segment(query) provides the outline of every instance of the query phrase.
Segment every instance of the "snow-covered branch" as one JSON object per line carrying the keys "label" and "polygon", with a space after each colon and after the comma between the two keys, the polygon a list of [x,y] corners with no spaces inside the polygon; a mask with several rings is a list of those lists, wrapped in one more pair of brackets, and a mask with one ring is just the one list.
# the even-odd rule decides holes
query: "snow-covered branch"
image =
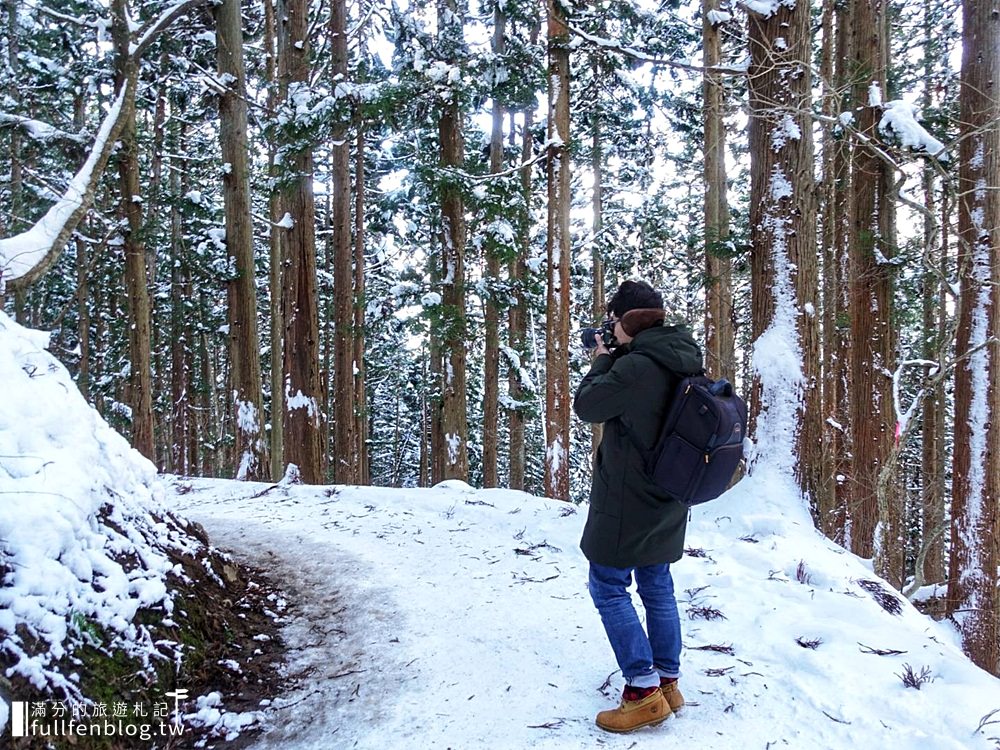
{"label": "snow-covered branch", "polygon": [[[622,54],[636,61],[659,65],[700,73],[704,73],[706,69],[702,66],[657,57],[632,47],[610,39],[593,35],[567,23],[566,28],[574,35],[598,47]],[[747,71],[724,67],[712,68],[718,72],[742,75]]]}
{"label": "snow-covered branch", "polygon": [[61,22],[70,23],[79,27],[96,29],[100,28],[100,24],[82,17],[69,15],[55,10],[44,5],[38,5],[37,10],[43,14]]}
{"label": "snow-covered branch", "polygon": [[125,103],[135,94],[137,80],[134,74],[123,83],[101,126],[87,160],[70,182],[62,197],[29,229],[17,235],[0,240],[0,284],[22,288],[28,286],[40,277],[54,264],[75,228],[92,203],[94,192],[124,124]]}
{"label": "snow-covered branch", "polygon": [[0,112],[0,127],[19,127],[24,129],[31,138],[44,142],[55,140],[67,140],[78,143],[86,143],[87,137],[80,133],[72,133],[57,128],[45,122],[26,117]]}
{"label": "snow-covered branch", "polygon": [[525,168],[529,167],[545,158],[548,154],[549,146],[558,145],[558,141],[551,140],[543,144],[538,155],[526,161],[513,166],[507,170],[483,175],[475,175],[461,170],[445,168],[438,169],[438,171],[457,177],[463,180],[480,183],[510,176],[518,173]]}
{"label": "snow-covered branch", "polygon": [[[206,4],[211,0],[180,0],[171,5],[140,30],[137,41],[130,46],[124,68],[126,74],[104,119],[85,162],[67,186],[63,194],[33,226],[18,235],[0,240],[0,291],[6,286],[23,289],[41,277],[58,259],[65,245],[92,204],[97,187],[125,122],[125,116],[134,103],[142,54],[175,20],[196,7]],[[35,129],[37,133],[44,133],[43,123],[7,116],[6,122]]]}
{"label": "snow-covered branch", "polygon": [[159,16],[148,23],[139,31],[138,39],[130,50],[130,56],[136,60],[140,59],[147,48],[178,18],[197,7],[208,4],[212,0],[179,0],[161,12]]}

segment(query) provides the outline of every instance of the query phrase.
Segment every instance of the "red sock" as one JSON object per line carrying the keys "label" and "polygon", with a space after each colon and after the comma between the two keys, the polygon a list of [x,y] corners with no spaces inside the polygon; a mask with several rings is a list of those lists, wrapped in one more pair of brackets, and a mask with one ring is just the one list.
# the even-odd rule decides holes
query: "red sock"
{"label": "red sock", "polygon": [[641,687],[625,686],[623,693],[623,698],[628,701],[632,702],[641,700],[656,692],[659,688],[655,686],[651,687]]}
{"label": "red sock", "polygon": [[666,686],[677,682],[679,678],[671,678],[661,677],[660,682],[660,686],[661,688]]}

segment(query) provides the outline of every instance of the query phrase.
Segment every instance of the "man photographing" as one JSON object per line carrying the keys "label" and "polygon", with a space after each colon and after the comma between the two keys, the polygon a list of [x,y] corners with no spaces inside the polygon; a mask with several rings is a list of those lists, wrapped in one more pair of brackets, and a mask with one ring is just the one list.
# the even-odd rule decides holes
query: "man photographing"
{"label": "man photographing", "polygon": [[[669,565],[682,557],[688,509],[656,485],[646,470],[646,456],[654,449],[669,403],[681,377],[702,371],[702,352],[685,326],[666,326],[662,296],[644,281],[624,281],[608,303],[608,328],[613,331],[612,350],[598,331],[593,337],[594,359],[575,396],[574,411],[584,422],[605,424],[594,464],[588,516],[580,546],[590,563],[588,587],[626,683],[619,707],[598,713],[596,724],[607,731],[622,732],[660,723],[685,704],[677,683],[680,674],[681,630]],[[633,576],[646,613],[646,631],[642,626],[628,590]]]}

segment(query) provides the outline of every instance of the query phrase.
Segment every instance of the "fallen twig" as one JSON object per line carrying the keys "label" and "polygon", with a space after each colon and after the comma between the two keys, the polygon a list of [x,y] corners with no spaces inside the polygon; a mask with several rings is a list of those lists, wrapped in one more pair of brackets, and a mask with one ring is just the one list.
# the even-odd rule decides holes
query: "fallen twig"
{"label": "fallen twig", "polygon": [[824,710],[822,711],[827,718],[828,718],[835,722],[848,725],[852,722],[841,719],[839,719],[831,715]]}
{"label": "fallen twig", "polygon": [[528,728],[549,729],[555,729],[561,727],[564,723],[564,719],[558,719],[555,721],[537,725],[528,725]]}
{"label": "fallen twig", "polygon": [[1000,712],[1000,707],[991,711],[981,718],[978,726],[973,734],[980,732],[985,726],[1000,723],[1000,719],[994,720],[991,718],[995,715]]}
{"label": "fallen twig", "polygon": [[907,651],[891,649],[880,649],[869,647],[859,642],[858,644],[862,653],[877,655],[881,656],[890,655],[899,655],[907,653]]}
{"label": "fallen twig", "polygon": [[719,668],[712,668],[704,670],[704,674],[708,676],[723,676],[727,674],[736,667],[730,666],[729,667]]}

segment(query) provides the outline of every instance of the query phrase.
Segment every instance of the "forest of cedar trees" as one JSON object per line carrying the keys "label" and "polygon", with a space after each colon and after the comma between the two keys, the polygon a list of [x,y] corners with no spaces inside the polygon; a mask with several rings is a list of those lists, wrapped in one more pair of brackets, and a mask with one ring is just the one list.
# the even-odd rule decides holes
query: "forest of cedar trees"
{"label": "forest of cedar trees", "polygon": [[767,460],[788,467],[821,532],[872,563],[876,572],[933,616],[953,618],[975,663],[999,673],[1000,439],[1000,7],[995,0],[694,0],[570,2],[323,0],[3,0],[0,84],[0,279],[4,311],[22,323],[51,332],[51,346],[95,408],[165,473],[259,480],[425,487],[447,479],[519,489],[573,502],[586,500],[595,434],[572,416],[572,394],[588,363],[578,331],[603,319],[607,297],[624,279],[643,278],[662,291],[671,321],[688,323],[703,344],[709,375],[734,381],[752,409],[747,471]]}

